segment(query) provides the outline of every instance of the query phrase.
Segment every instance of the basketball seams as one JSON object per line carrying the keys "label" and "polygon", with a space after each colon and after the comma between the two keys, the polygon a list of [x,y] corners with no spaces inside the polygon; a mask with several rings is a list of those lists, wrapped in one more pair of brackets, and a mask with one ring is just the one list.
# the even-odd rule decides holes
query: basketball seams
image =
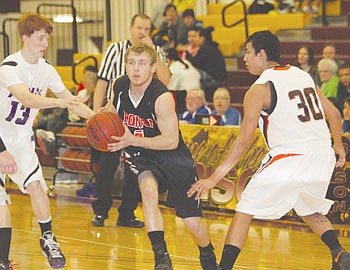
{"label": "basketball seams", "polygon": [[[94,120],[93,118],[95,125],[96,123],[96,126],[99,130],[100,133],[105,139],[107,141],[110,143],[111,141],[110,140],[105,134],[99,123],[95,117]],[[110,119],[109,116],[108,119]]]}
{"label": "basketball seams", "polygon": [[[111,114],[112,113],[108,113],[107,116],[111,121],[114,127],[117,132],[117,136],[120,136],[119,131],[120,128],[119,127],[118,123],[115,121],[117,121],[115,117],[114,119]],[[115,116],[119,117],[118,115]]]}

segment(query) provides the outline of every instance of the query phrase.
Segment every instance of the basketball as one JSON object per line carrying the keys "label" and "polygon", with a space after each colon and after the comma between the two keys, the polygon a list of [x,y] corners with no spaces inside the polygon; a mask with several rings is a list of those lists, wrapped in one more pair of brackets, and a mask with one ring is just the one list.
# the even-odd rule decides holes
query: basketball
{"label": "basketball", "polygon": [[97,113],[89,119],[86,125],[87,139],[91,146],[100,151],[107,152],[107,144],[115,141],[111,139],[111,136],[121,136],[125,133],[124,127],[122,121],[118,115],[114,113],[110,112],[101,112]]}

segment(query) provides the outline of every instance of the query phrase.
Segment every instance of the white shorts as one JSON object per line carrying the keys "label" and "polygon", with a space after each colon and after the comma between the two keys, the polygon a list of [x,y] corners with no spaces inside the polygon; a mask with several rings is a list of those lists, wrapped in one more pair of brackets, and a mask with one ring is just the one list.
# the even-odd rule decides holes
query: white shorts
{"label": "white shorts", "polygon": [[258,219],[279,219],[293,208],[299,216],[304,216],[316,213],[327,214],[333,202],[325,198],[329,184],[335,165],[335,157],[333,148],[322,152],[297,155],[278,155],[274,157],[266,156],[259,169],[249,182],[242,194],[241,199],[236,207],[236,211],[252,215]]}
{"label": "white shorts", "polygon": [[[35,144],[34,140],[30,137],[18,138],[10,138],[2,137],[2,138],[6,145],[7,151],[12,154],[16,162],[17,167],[17,171],[13,174],[9,174],[9,176],[14,183],[16,183],[19,188],[23,193],[27,193],[26,186],[30,183],[36,181],[40,181],[42,187],[45,192],[47,189],[41,166],[39,163],[38,157],[35,151]],[[6,176],[0,173],[0,178],[4,180]]]}

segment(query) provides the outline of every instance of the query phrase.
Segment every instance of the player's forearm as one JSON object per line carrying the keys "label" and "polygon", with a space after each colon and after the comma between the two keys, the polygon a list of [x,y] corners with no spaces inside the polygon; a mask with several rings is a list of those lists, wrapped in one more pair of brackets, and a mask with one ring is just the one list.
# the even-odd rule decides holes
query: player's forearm
{"label": "player's forearm", "polygon": [[342,131],[341,116],[339,112],[340,111],[334,110],[334,112],[330,115],[328,120],[332,135],[333,139],[334,146],[341,146],[342,144]]}
{"label": "player's forearm", "polygon": [[59,99],[54,98],[44,97],[32,94],[28,94],[27,96],[19,99],[23,106],[29,108],[34,108],[41,109],[48,108],[61,107],[61,104]]}
{"label": "player's forearm", "polygon": [[95,114],[94,111],[89,108],[89,107],[82,103],[81,103],[78,105],[73,107],[73,109],[71,110],[74,114],[78,115],[83,118],[87,119],[94,115]]}
{"label": "player's forearm", "polygon": [[164,64],[161,60],[159,56],[157,56],[157,66],[156,73],[158,78],[164,85],[168,85],[169,84],[171,75],[169,69]]}

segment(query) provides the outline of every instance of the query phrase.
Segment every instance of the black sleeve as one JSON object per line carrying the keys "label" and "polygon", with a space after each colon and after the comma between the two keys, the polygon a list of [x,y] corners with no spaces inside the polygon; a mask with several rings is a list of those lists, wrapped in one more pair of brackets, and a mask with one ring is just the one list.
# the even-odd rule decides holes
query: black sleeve
{"label": "black sleeve", "polygon": [[1,138],[0,139],[0,153],[6,150],[6,148]]}

